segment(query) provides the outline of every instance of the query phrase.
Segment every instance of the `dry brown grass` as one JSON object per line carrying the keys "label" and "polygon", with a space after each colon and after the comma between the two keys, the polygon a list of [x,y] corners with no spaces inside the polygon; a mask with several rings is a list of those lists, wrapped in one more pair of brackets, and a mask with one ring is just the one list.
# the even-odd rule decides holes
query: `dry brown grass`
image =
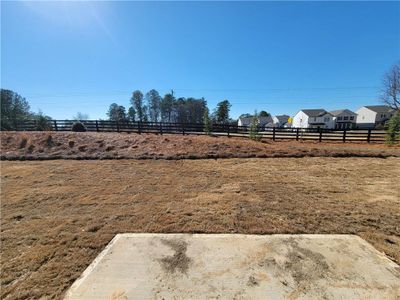
{"label": "dry brown grass", "polygon": [[1,197],[2,281],[1,297],[5,299],[40,298],[59,298],[117,232],[202,232],[271,234],[276,233],[350,233],[359,235],[399,263],[400,255],[400,158],[267,158],[263,159],[190,160],[125,160],[87,161],[65,160],[18,162],[2,161]]}
{"label": "dry brown grass", "polygon": [[62,132],[1,132],[1,158],[9,160],[32,159],[117,159],[125,158],[144,159],[178,159],[187,158],[191,159],[208,158],[240,158],[263,157],[323,157],[364,156],[375,157],[400,156],[400,145],[390,147],[382,144],[354,143],[348,143],[304,141],[273,141],[269,139],[258,142],[245,138],[236,138],[187,135],[171,135],[107,133],[86,132],[82,133]]}

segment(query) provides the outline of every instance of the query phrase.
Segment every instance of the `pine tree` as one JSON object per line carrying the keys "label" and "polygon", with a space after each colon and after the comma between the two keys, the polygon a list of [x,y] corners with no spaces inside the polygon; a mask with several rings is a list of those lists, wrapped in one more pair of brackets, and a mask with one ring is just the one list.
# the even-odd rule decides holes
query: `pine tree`
{"label": "pine tree", "polygon": [[204,124],[204,132],[208,135],[210,135],[211,134],[212,126],[211,120],[209,114],[209,109],[206,107],[204,110],[203,122]]}
{"label": "pine tree", "polygon": [[400,111],[397,111],[391,118],[388,122],[387,127],[386,139],[386,143],[391,145],[395,143],[400,136]]}
{"label": "pine tree", "polygon": [[249,137],[254,140],[259,141],[260,141],[262,136],[261,135],[258,130],[259,122],[259,118],[256,110],[255,113],[252,119],[252,121],[250,125],[250,128]]}

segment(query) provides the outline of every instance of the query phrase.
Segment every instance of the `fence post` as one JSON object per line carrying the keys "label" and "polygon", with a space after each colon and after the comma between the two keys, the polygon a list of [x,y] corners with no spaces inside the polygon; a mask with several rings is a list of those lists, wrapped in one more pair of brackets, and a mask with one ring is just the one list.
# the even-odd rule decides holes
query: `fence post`
{"label": "fence post", "polygon": [[141,123],[142,122],[138,121],[138,134],[141,134]]}
{"label": "fence post", "polygon": [[161,136],[163,134],[162,125],[161,121],[160,123],[159,130]]}
{"label": "fence post", "polygon": [[182,127],[182,134],[185,135],[185,127],[183,122]]}
{"label": "fence post", "polygon": [[300,140],[299,139],[299,128],[297,128],[296,131],[296,141]]}
{"label": "fence post", "polygon": [[371,133],[371,129],[368,129],[367,142],[370,143]]}
{"label": "fence post", "polygon": [[117,122],[116,120],[117,132],[120,132],[118,120]]}
{"label": "fence post", "polygon": [[343,143],[345,143],[346,139],[346,129],[344,129],[343,132]]}
{"label": "fence post", "polygon": [[228,123],[227,132],[227,136],[230,137],[230,126]]}
{"label": "fence post", "polygon": [[96,120],[96,132],[99,132],[98,120]]}
{"label": "fence post", "polygon": [[323,141],[322,140],[322,128],[319,128],[319,142]]}
{"label": "fence post", "polygon": [[53,120],[55,131],[58,131],[57,122],[56,120]]}
{"label": "fence post", "polygon": [[276,129],[277,128],[273,127],[273,141],[275,141],[275,133]]}

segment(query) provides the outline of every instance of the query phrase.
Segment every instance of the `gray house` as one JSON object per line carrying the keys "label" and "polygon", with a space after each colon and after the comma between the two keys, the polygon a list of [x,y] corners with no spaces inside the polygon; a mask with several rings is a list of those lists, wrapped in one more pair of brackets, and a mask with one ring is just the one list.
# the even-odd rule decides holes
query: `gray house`
{"label": "gray house", "polygon": [[335,129],[351,129],[356,127],[357,114],[347,109],[343,109],[339,110],[331,111],[330,114],[333,115],[333,119],[335,122]]}
{"label": "gray house", "polygon": [[268,127],[276,127],[280,128],[287,127],[285,126],[289,124],[288,123],[290,116],[286,115],[276,115],[272,117],[272,122],[269,123],[265,126]]}
{"label": "gray house", "polygon": [[[245,126],[249,127],[251,124],[253,120],[253,116],[249,116],[251,117],[239,117],[238,122],[238,126]],[[263,128],[269,123],[273,121],[272,119],[273,118],[269,116],[267,117],[258,117],[258,127]]]}
{"label": "gray house", "polygon": [[389,107],[384,105],[378,105],[374,106],[364,106],[357,110],[357,118],[356,123],[357,127],[362,129],[365,128],[369,128],[371,129],[376,127],[383,126],[386,122],[388,120],[395,114],[395,110]]}

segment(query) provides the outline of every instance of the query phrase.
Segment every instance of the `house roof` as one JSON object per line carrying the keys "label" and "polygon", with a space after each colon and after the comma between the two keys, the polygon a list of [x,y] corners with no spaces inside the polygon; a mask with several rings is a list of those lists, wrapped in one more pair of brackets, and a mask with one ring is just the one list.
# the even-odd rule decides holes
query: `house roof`
{"label": "house roof", "polygon": [[[259,125],[264,125],[272,121],[272,117],[268,116],[269,117],[258,117],[259,123]],[[241,117],[239,118],[243,124],[250,124],[252,122],[253,118],[253,116],[249,117]]]}
{"label": "house roof", "polygon": [[303,109],[300,111],[303,111],[307,116],[312,117],[318,117],[322,116],[326,114],[330,114],[324,109]]}
{"label": "house roof", "polygon": [[276,115],[275,117],[277,118],[279,122],[283,123],[284,122],[288,122],[288,119],[291,117],[287,115]]}
{"label": "house roof", "polygon": [[330,115],[331,114],[336,117],[343,113],[347,115],[352,115],[356,116],[357,114],[347,109],[339,109],[341,110],[330,111]]}
{"label": "house roof", "polygon": [[375,112],[380,113],[385,113],[393,111],[393,109],[388,106],[384,105],[377,105],[373,106],[364,106],[367,108]]}

